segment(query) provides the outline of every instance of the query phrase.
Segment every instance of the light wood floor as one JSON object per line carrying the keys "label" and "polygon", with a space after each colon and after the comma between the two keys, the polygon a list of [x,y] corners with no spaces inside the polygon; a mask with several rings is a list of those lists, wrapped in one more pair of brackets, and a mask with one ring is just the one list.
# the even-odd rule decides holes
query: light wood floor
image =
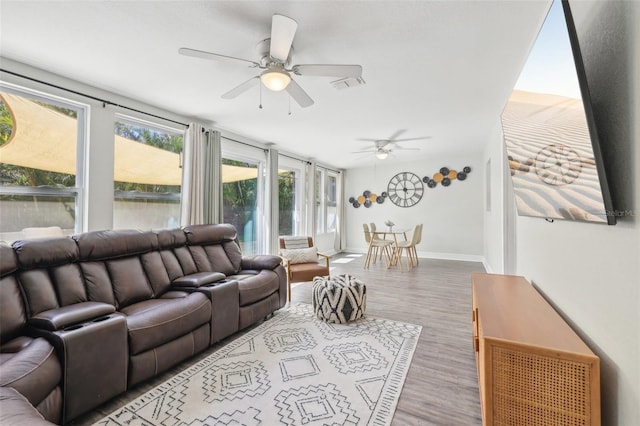
{"label": "light wood floor", "polygon": [[[471,272],[484,271],[482,263],[425,259],[421,259],[418,267],[409,272],[402,272],[397,268],[387,269],[383,262],[373,263],[369,269],[364,269],[364,254],[341,254],[331,259],[331,275],[349,273],[363,280],[367,286],[367,315],[418,324],[423,327],[413,359],[397,407],[392,424],[396,426],[415,425],[481,425],[481,415],[471,329]],[[218,348],[218,344],[198,356],[187,361],[154,379],[147,382],[105,404],[98,409],[74,421],[73,425],[88,425],[100,419],[111,412],[161,383]],[[311,303],[311,283],[294,284],[292,292],[292,303]]]}

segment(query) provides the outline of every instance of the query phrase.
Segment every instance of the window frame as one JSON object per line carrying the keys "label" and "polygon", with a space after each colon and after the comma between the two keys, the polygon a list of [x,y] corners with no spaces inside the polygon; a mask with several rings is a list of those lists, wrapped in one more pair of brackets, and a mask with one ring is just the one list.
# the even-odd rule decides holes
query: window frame
{"label": "window frame", "polygon": [[12,84],[5,81],[0,81],[0,91],[4,91],[15,95],[62,108],[75,110],[77,114],[76,150],[75,187],[36,187],[0,185],[0,195],[16,195],[54,197],[74,197],[74,210],[75,214],[74,221],[74,233],[79,233],[83,231],[86,220],[85,202],[84,204],[86,190],[85,186],[88,160],[87,156],[89,139],[88,130],[88,118],[90,114],[90,105],[52,94]]}
{"label": "window frame", "polygon": [[[126,200],[143,200],[178,201],[178,208],[179,216],[177,220],[178,227],[181,222],[180,214],[182,210],[181,201],[181,195],[183,188],[183,177],[181,178],[180,187],[180,192],[176,193],[158,193],[142,192],[135,194],[131,194],[126,191],[117,192],[115,188],[115,176],[113,182],[114,190],[113,194],[114,196],[112,209],[113,211],[113,221],[112,226],[115,230],[115,221],[116,201],[121,199]],[[185,129],[165,125],[154,121],[142,119],[134,116],[121,113],[114,113],[114,151],[115,149],[115,129],[116,123],[121,123],[127,125],[146,128],[155,131],[178,135],[181,135],[183,139],[183,150],[179,153],[180,159],[180,168],[182,168],[182,154],[184,150],[185,136]],[[151,227],[154,229],[164,229],[161,227]],[[116,160],[114,156],[114,168],[115,170]]]}

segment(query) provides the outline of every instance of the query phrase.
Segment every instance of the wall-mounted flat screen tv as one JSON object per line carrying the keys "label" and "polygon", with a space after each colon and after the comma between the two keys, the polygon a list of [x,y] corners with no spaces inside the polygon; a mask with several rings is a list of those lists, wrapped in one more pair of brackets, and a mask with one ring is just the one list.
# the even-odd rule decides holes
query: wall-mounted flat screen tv
{"label": "wall-mounted flat screen tv", "polygon": [[552,5],[502,115],[503,131],[515,195],[518,215],[557,219],[616,224],[600,150],[583,63],[572,15],[567,1],[555,0]]}

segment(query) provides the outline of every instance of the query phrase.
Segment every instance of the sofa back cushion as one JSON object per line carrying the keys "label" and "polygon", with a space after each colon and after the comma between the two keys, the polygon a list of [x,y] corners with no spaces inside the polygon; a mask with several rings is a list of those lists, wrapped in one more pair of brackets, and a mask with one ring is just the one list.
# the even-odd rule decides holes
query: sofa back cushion
{"label": "sofa back cushion", "polygon": [[103,261],[87,261],[79,263],[85,280],[87,294],[89,301],[107,303],[117,307],[109,273],[105,264]]}
{"label": "sofa back cushion", "polygon": [[161,230],[155,231],[158,237],[158,242],[160,250],[160,255],[170,281],[182,276],[192,274],[198,272],[195,263],[187,246],[187,238],[182,229],[174,229],[172,230]]}
{"label": "sofa back cushion", "polygon": [[198,271],[210,271],[221,272],[227,275],[233,275],[240,271],[242,256],[237,240],[237,233],[235,227],[229,224],[215,224],[213,225],[196,225],[185,227],[184,231],[186,235],[190,251]]}
{"label": "sofa back cushion", "polygon": [[25,307],[23,297],[18,285],[15,275],[18,265],[17,260],[12,248],[5,243],[0,243],[0,345],[20,335],[26,321]]}
{"label": "sofa back cushion", "polygon": [[[160,295],[169,290],[171,282],[172,281],[167,271],[167,265],[164,264],[160,251],[154,251],[152,252],[146,253],[140,256],[142,266],[150,285],[154,295]],[[180,270],[179,276],[183,275]]]}
{"label": "sofa back cushion", "polygon": [[154,294],[151,286],[147,279],[141,260],[138,256],[132,256],[107,261],[105,262],[111,281],[118,308],[122,308],[137,302],[153,298]]}
{"label": "sofa back cushion", "polygon": [[79,258],[78,247],[73,239],[66,237],[57,238],[15,241],[12,246],[17,258],[19,269],[17,276],[26,297],[29,317],[44,311],[88,300],[81,271],[77,262]]}
{"label": "sofa back cushion", "polygon": [[157,234],[151,231],[131,230],[107,230],[84,233],[72,238],[77,242],[81,264],[87,286],[88,296],[91,301],[110,303],[119,308],[129,305],[138,301],[154,297],[154,292],[142,264],[142,256],[148,253],[157,252],[159,247]]}

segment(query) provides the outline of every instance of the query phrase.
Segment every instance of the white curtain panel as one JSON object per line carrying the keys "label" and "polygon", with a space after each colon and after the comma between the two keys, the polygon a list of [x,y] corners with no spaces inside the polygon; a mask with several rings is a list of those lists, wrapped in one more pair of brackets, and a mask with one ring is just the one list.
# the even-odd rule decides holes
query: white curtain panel
{"label": "white curtain panel", "polygon": [[219,223],[221,207],[221,196],[220,133],[212,130],[206,130],[201,124],[191,122],[185,136],[183,163],[183,178],[181,196],[181,226],[212,223]]}

